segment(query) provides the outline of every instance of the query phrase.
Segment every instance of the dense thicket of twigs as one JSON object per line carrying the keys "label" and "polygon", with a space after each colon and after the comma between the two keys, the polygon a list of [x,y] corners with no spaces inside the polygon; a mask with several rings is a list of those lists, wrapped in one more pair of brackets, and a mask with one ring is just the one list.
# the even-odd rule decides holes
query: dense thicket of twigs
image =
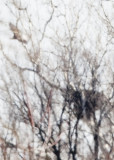
{"label": "dense thicket of twigs", "polygon": [[[0,154],[1,160],[64,160],[113,160],[114,154],[114,79],[114,74],[111,60],[109,64],[109,56],[112,60],[110,53],[113,46],[114,34],[114,27],[112,22],[105,9],[104,5],[99,0],[99,7],[92,1],[80,3],[74,0],[68,1],[60,1],[56,2],[51,0],[38,2],[34,0],[31,4],[27,5],[20,1],[12,0],[3,4],[3,6],[12,18],[7,23],[2,19],[0,25],[7,28],[8,34],[6,35],[4,30],[4,37],[0,36],[0,64],[1,68],[0,75],[0,101],[1,108],[0,150]],[[47,16],[43,16],[44,11]],[[95,33],[95,37],[91,34]],[[94,22],[91,20],[95,18]]]}

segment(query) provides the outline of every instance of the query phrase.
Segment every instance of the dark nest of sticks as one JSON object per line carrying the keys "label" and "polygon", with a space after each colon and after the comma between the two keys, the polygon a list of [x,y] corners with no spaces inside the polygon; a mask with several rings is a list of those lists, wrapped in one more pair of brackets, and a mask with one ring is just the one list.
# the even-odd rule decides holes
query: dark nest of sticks
{"label": "dark nest of sticks", "polygon": [[76,115],[77,116],[79,117],[77,118],[83,118],[84,116],[85,115],[89,121],[91,118],[91,117],[95,115],[95,111],[100,109],[103,108],[104,104],[107,105],[107,101],[106,98],[102,92],[100,92],[92,90],[88,90],[82,91],[74,90],[72,86],[67,86],[64,98],[66,103],[70,104],[68,106],[70,107],[72,103],[73,107],[73,111]]}

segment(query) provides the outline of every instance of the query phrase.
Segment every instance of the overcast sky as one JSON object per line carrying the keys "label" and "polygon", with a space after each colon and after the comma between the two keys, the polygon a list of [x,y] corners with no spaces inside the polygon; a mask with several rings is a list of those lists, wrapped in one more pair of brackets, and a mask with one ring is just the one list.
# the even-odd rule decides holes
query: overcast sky
{"label": "overcast sky", "polygon": [[[111,63],[112,70],[114,67],[114,47],[113,43],[114,41],[112,37],[111,42],[107,47],[107,39],[109,38],[105,20],[104,21],[106,15],[109,20],[112,26],[114,26],[114,1],[88,0],[53,0],[53,7],[50,0],[13,0],[15,1],[9,0],[0,1],[0,40],[2,43],[5,52],[20,65],[25,67],[27,63],[26,55],[22,53],[24,52],[21,46],[18,42],[11,39],[13,35],[9,27],[10,22],[16,25],[17,17],[21,16],[18,26],[23,32],[23,36],[28,40],[27,48],[32,48],[28,38],[24,32],[28,30],[28,33],[31,26],[31,32],[34,44],[37,50],[39,47],[39,42],[42,38],[42,32],[44,31],[46,23],[47,23],[53,11],[54,6],[54,12],[52,20],[49,23],[46,29],[44,38],[40,45],[41,51],[42,53],[41,58],[43,61],[46,56],[44,51],[48,51],[53,50],[52,43],[50,39],[54,39],[56,32],[63,40],[66,33],[66,22],[64,16],[66,14],[66,19],[68,23],[68,26],[71,31],[76,27],[72,25],[76,24],[76,19],[79,15],[79,20],[77,25],[78,29],[75,36],[77,37],[78,41],[76,43],[77,47],[79,42],[83,40],[83,47],[92,53],[94,53],[101,57],[103,51],[107,50],[105,57],[108,61],[106,62]],[[20,16],[16,8],[11,2],[16,2],[17,7],[27,8],[27,14],[22,14],[25,12],[20,10]],[[32,27],[28,21],[28,17],[29,17],[33,25]],[[50,63],[54,62],[53,65],[57,64],[53,61]],[[52,55],[47,55],[50,56],[50,60]],[[21,47],[21,53],[19,51]],[[63,41],[66,43],[68,41]],[[21,57],[24,56],[24,59]],[[3,58],[2,61],[3,64]]]}

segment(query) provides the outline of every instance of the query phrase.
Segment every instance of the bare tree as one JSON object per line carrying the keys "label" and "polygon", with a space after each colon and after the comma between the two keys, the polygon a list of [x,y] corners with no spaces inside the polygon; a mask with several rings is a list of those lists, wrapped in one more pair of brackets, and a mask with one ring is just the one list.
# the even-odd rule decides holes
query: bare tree
{"label": "bare tree", "polygon": [[[0,41],[0,49],[2,62],[0,64],[3,69],[0,73],[0,101],[6,114],[2,110],[1,119],[2,131],[0,134],[0,152],[2,159],[7,160],[20,159],[32,160],[43,159],[47,160],[51,159],[58,160],[66,159],[71,160],[81,160],[92,159],[97,160],[101,159],[106,160],[106,159],[113,160],[114,143],[113,129],[114,97],[114,90],[113,92],[114,83],[113,70],[111,65],[107,61],[106,57],[109,52],[108,48],[113,42],[112,38],[109,40],[113,27],[106,15],[102,4],[100,4],[100,9],[96,11],[96,5],[89,2],[78,4],[78,1],[60,1],[56,2],[51,0],[47,1],[32,1],[37,6],[33,13],[27,5],[14,0],[4,5],[10,14],[15,20],[15,22],[8,22],[9,33],[14,33],[12,41],[10,36],[6,38],[9,42],[6,47],[3,40]],[[96,33],[95,41],[95,45],[88,33],[92,31],[87,27],[87,31],[83,31],[82,26],[89,26],[89,21],[93,12],[101,24],[109,31],[109,25],[111,29],[110,34],[107,31],[107,36],[104,37],[105,47],[102,43],[102,36],[101,27],[96,24],[92,29],[94,30],[97,26],[100,32]],[[39,6],[44,9],[47,15],[43,21],[41,16],[40,7],[38,11]],[[22,35],[23,32],[29,39],[25,40]],[[86,16],[85,7],[88,12],[88,16],[84,17],[84,12]],[[93,46],[87,47],[93,42]],[[103,17],[101,16],[103,12]]]}

